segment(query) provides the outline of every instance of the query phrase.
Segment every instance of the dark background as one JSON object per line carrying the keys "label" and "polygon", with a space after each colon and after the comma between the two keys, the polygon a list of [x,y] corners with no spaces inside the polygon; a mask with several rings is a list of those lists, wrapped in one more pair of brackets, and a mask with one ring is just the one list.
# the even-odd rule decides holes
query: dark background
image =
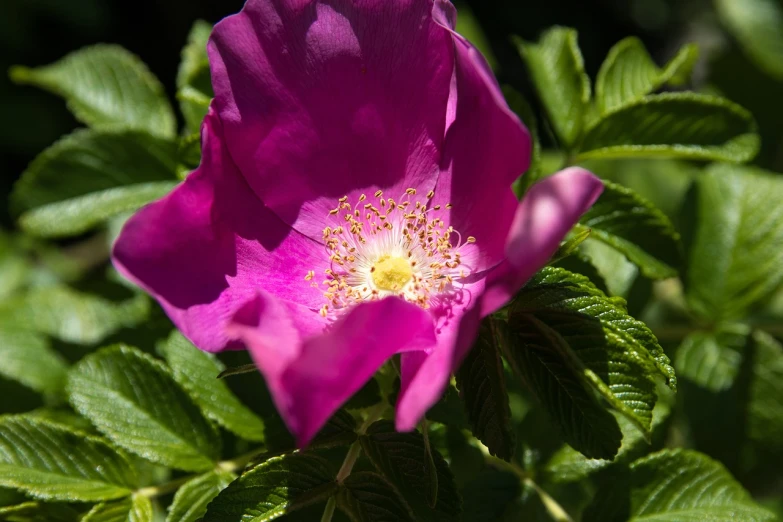
{"label": "dark background", "polygon": [[[30,87],[13,85],[7,78],[7,69],[14,64],[33,66],[47,64],[78,48],[98,42],[118,43],[140,56],[165,85],[169,94],[173,97],[176,69],[188,31],[194,20],[202,19],[212,22],[241,9],[242,0],[1,0],[0,5],[0,189],[0,227],[11,228],[13,223],[5,202],[13,183],[37,153],[78,125],[59,98]],[[485,32],[497,61],[500,80],[512,84],[532,98],[524,67],[508,38],[512,33],[532,41],[547,27],[558,24],[577,28],[588,72],[593,78],[610,47],[625,36],[638,35],[659,63],[672,56],[680,45],[687,41],[698,41],[702,51],[702,62],[695,75],[695,83],[708,83],[755,113],[762,128],[764,149],[756,163],[783,171],[780,123],[783,85],[764,76],[741,55],[719,26],[710,0],[466,0],[457,5],[463,9],[468,6]]]}

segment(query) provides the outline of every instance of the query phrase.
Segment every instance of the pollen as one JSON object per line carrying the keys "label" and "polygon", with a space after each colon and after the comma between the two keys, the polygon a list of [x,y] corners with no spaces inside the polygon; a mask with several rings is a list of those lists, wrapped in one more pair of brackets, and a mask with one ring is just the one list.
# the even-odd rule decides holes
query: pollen
{"label": "pollen", "polygon": [[410,262],[406,259],[394,256],[385,255],[378,259],[371,269],[372,279],[378,289],[390,291],[400,291],[408,282],[412,280],[413,272]]}

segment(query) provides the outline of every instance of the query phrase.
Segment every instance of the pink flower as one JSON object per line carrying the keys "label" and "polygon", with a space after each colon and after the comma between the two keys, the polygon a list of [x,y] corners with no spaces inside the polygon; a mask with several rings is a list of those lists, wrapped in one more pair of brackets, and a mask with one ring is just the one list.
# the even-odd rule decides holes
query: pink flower
{"label": "pink flower", "polygon": [[501,307],[554,252],[562,238],[602,191],[601,181],[582,169],[570,168],[535,185],[520,204],[509,186],[529,164],[530,142],[526,129],[508,108],[485,61],[471,45],[454,32],[455,10],[447,0],[249,0],[241,12],[217,24],[208,46],[216,97],[202,127],[203,157],[200,167],[167,197],[142,209],[127,223],[114,248],[114,262],[121,272],[155,296],[181,331],[204,351],[247,347],[264,377],[280,412],[301,446],[307,444],[328,418],[394,354],[401,354],[402,384],[396,410],[397,429],[411,430],[440,395],[475,338],[480,319]]}

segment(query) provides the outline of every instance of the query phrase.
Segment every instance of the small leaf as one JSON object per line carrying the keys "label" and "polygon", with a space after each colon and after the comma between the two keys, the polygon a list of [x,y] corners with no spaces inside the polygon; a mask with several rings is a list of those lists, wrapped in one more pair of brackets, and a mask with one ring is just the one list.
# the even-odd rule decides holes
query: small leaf
{"label": "small leaf", "polygon": [[725,165],[714,165],[696,180],[696,210],[698,214],[689,259],[689,271],[685,279],[687,299],[693,310],[703,317],[713,321],[727,321],[743,318],[753,305],[764,300],[783,284],[783,216],[783,207],[779,203],[783,198],[783,181],[779,175],[753,168]]}
{"label": "small leaf", "polygon": [[115,45],[95,45],[72,53],[56,63],[32,69],[18,66],[11,69],[11,79],[17,83],[34,85],[66,98],[70,109],[80,121],[94,127],[118,126],[146,131],[154,135],[169,137],[175,134],[175,119],[170,105],[165,96],[163,87],[140,59],[123,48]]}
{"label": "small leaf", "polygon": [[207,52],[207,42],[212,30],[212,25],[202,20],[197,20],[191,29],[187,43],[182,52],[182,57],[177,76],[178,100],[189,132],[198,132],[202,121],[207,112],[210,101],[214,94],[211,83],[209,63]]}
{"label": "small leaf", "polygon": [[414,522],[414,518],[409,506],[394,486],[382,476],[372,472],[358,472],[350,475],[341,486],[337,499],[337,505],[348,514],[352,522]]}
{"label": "small leaf", "polygon": [[662,70],[653,62],[642,42],[637,37],[629,37],[616,44],[610,51],[599,72],[596,82],[596,102],[602,114],[626,104],[631,103],[658,89],[673,79],[688,75],[698,57],[698,48],[693,44],[685,45],[670,62]]}
{"label": "small leaf", "polygon": [[575,30],[561,27],[554,27],[543,34],[538,43],[528,43],[519,39],[515,40],[518,50],[525,60],[540,98],[556,132],[567,148],[574,145],[580,137],[590,101],[590,81],[585,72],[582,56],[577,43],[577,34]]}
{"label": "small leaf", "polygon": [[81,293],[64,286],[50,286],[35,289],[24,295],[20,302],[13,302],[14,306],[7,320],[20,327],[44,333],[66,342],[81,344],[95,344],[121,328],[135,326],[148,317],[150,306],[149,297],[140,293],[121,302],[114,302],[95,295]]}
{"label": "small leaf", "polygon": [[511,423],[511,414],[502,361],[500,355],[500,343],[505,342],[502,329],[504,325],[499,321],[489,317],[482,322],[478,339],[467,355],[456,375],[458,387],[472,425],[473,434],[486,445],[491,454],[507,461],[511,459],[515,445],[515,438]]}
{"label": "small leaf", "polygon": [[237,477],[233,474],[225,471],[215,470],[193,478],[178,489],[170,508],[166,522],[196,522],[206,513],[208,504]]}
{"label": "small leaf", "polygon": [[778,79],[783,79],[783,35],[780,30],[783,25],[783,8],[777,0],[715,0],[715,7],[723,23],[736,38],[747,53],[756,63],[762,69]]}
{"label": "small leaf", "polygon": [[4,416],[0,421],[0,486],[17,488],[34,497],[49,500],[78,501],[99,501],[129,496],[136,485],[136,476],[126,459],[118,454],[104,441],[44,420],[21,416]]}
{"label": "small leaf", "polygon": [[658,452],[634,462],[626,475],[607,481],[585,513],[584,522],[630,522],[639,521],[674,522],[708,520],[712,522],[735,521],[761,522],[775,520],[775,515],[755,504],[751,497],[720,463],[694,451],[677,449]]}
{"label": "small leaf", "polygon": [[52,204],[46,205],[24,213],[19,220],[20,227],[29,234],[46,238],[56,238],[67,237],[81,234],[112,217],[125,212],[131,212],[168,194],[177,184],[172,181],[162,181],[114,188]]}
{"label": "small leaf", "polygon": [[716,393],[731,388],[739,371],[742,360],[742,351],[746,344],[745,335],[738,335],[731,332],[696,332],[685,338],[676,353],[675,365],[679,376],[688,380],[700,387]]}
{"label": "small leaf", "polygon": [[99,504],[93,507],[82,520],[82,522],[153,522],[153,507],[148,497],[140,495],[135,495],[117,502],[105,503]]}
{"label": "small leaf", "polygon": [[195,471],[211,469],[219,455],[220,441],[217,431],[201,415],[197,407],[178,386],[165,366],[151,357],[135,349],[123,346],[112,346],[87,356],[72,368],[68,377],[67,389],[72,407],[91,421],[100,431],[120,446],[151,461],[181,469]]}
{"label": "small leaf", "polygon": [[161,350],[173,373],[174,378],[190,395],[205,415],[227,429],[248,440],[255,441],[263,441],[264,426],[263,421],[239,401],[224,382],[216,377],[226,368],[214,356],[198,349],[175,330],[169,337],[166,343],[162,345]]}
{"label": "small leaf", "polygon": [[645,276],[652,279],[663,279],[676,276],[681,260],[680,236],[676,231],[668,217],[650,203],[629,189],[604,180],[604,191],[591,209],[581,218],[580,223],[590,229],[592,239],[603,242],[620,252],[630,261],[638,266]]}
{"label": "small leaf", "polygon": [[437,501],[433,509],[428,504],[432,489],[427,468],[427,454],[424,439],[418,432],[408,433],[397,433],[391,421],[378,421],[372,425],[360,439],[364,452],[374,465],[402,494],[413,510],[417,520],[452,521],[459,517],[461,510],[461,500],[454,483],[454,479],[447,464],[441,455],[431,447],[431,453],[438,479],[438,492],[436,496]]}
{"label": "small leaf", "polygon": [[46,338],[37,334],[11,327],[2,326],[0,330],[0,375],[12,380],[19,382],[38,392],[55,394],[61,391],[64,385],[67,368],[67,363],[58,353],[51,349]]}
{"label": "small leaf", "polygon": [[669,157],[700,160],[738,162],[750,161],[757,154],[760,144],[755,123],[751,114],[741,107],[723,98],[695,93],[665,93],[650,96],[608,112],[585,131],[577,162],[592,158],[645,157]]}
{"label": "small leaf", "polygon": [[208,506],[203,522],[268,521],[276,519],[288,513],[325,500],[337,492],[337,485],[327,461],[320,457],[310,454],[295,453],[278,457],[274,457],[246,472],[222,491],[218,495]]}

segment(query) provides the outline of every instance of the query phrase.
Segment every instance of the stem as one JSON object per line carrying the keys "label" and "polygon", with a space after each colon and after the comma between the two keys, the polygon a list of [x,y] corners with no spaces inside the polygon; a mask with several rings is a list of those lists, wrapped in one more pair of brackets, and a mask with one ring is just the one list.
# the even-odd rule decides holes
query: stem
{"label": "stem", "polygon": [[320,522],[331,522],[335,510],[336,504],[336,498],[333,496],[329,498],[327,503]]}
{"label": "stem", "polygon": [[545,507],[552,518],[557,522],[573,522],[573,520],[557,501],[553,498],[537,484],[532,479],[528,478],[523,481],[524,483],[535,489]]}
{"label": "stem", "polygon": [[361,444],[358,440],[353,443],[349,450],[337,475],[336,479],[338,484],[341,484],[350,474],[354,465],[360,454],[362,449]]}

